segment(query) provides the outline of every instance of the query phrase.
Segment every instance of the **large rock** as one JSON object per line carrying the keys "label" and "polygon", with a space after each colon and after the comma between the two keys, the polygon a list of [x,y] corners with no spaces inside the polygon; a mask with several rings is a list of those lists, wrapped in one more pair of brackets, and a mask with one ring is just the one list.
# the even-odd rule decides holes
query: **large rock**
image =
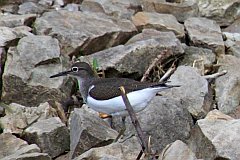
{"label": "large rock", "polygon": [[[35,159],[39,158],[41,160],[49,160],[51,159],[49,155],[45,153],[40,153],[41,151],[39,147],[35,144],[28,145],[27,142],[24,141],[20,139],[9,133],[2,133],[4,134],[0,134],[0,159],[3,160],[20,160]],[[26,158],[27,156],[29,158]],[[24,156],[25,158],[23,158]]]}
{"label": "large rock", "polygon": [[[178,56],[182,55],[184,51],[182,47],[180,42],[172,32],[162,32],[152,39],[148,39],[140,41],[136,41],[135,43],[129,42],[129,45],[121,45],[114,47],[95,53],[91,55],[82,57],[82,61],[91,62],[95,59],[97,59],[99,66],[104,70],[110,70],[106,71],[106,75],[110,74],[123,73],[134,74],[138,77],[143,74],[151,63],[159,54],[163,54],[162,51],[168,50],[172,52],[173,56]],[[138,63],[141,62],[141,65]]]}
{"label": "large rock", "polygon": [[70,157],[73,158],[94,147],[99,147],[107,145],[113,142],[113,140],[117,137],[118,133],[114,130],[109,127],[107,123],[100,118],[82,109],[74,109],[70,117],[70,143],[71,141],[70,148],[70,153],[71,151]]}
{"label": "large rock", "polygon": [[240,141],[239,135],[240,129],[240,120],[238,119],[234,119],[228,116],[223,114],[216,110],[214,110],[210,112],[209,113],[205,119],[198,120],[196,125],[195,127],[191,132],[191,136],[189,142],[190,149],[196,154],[197,158],[210,159],[221,159],[238,160],[240,157],[239,143]]}
{"label": "large rock", "polygon": [[0,118],[0,125],[3,130],[3,132],[8,133],[8,132],[16,134],[21,134],[26,127],[34,122],[38,121],[39,120],[46,119],[52,117],[57,116],[57,114],[56,110],[51,107],[47,102],[41,104],[37,107],[27,107],[17,104],[13,103],[9,105],[5,105],[5,116]]}
{"label": "large rock", "polygon": [[222,36],[221,30],[219,26],[215,21],[209,19],[196,17],[192,17],[194,18],[190,18],[185,21],[184,24],[190,40],[190,44],[194,45],[195,46],[207,48],[212,49],[215,54],[220,55],[225,53],[225,48]]}
{"label": "large rock", "polygon": [[170,144],[165,148],[164,149],[161,154],[159,158],[161,160],[197,160],[196,156],[195,155],[189,148],[186,144],[179,140],[176,140],[176,141],[171,144]]}
{"label": "large rock", "polygon": [[0,47],[1,47],[7,46],[8,47],[16,44],[17,43],[17,39],[18,39],[16,34],[15,34],[13,29],[6,27],[0,27],[0,36],[1,34],[0,43]]}
{"label": "large rock", "polygon": [[28,14],[41,14],[47,9],[44,9],[44,7],[36,3],[32,2],[27,2],[23,3],[20,5],[19,6],[18,14],[23,14],[21,15]]}
{"label": "large rock", "polygon": [[69,55],[85,55],[89,54],[114,46],[124,43],[133,35],[136,33],[136,27],[130,22],[132,21],[118,19],[114,20],[104,14],[98,13],[93,13],[89,14],[88,12],[85,13],[77,11],[75,12],[62,10],[49,12],[44,13],[41,17],[36,19],[34,26],[37,34],[45,35],[49,35],[55,37],[59,40],[62,47],[61,49],[62,53],[65,53]]}
{"label": "large rock", "polygon": [[161,13],[170,14],[174,15],[177,19],[178,21],[183,22],[188,18],[190,17],[194,17],[198,16],[198,10],[197,1],[195,0],[185,0],[180,2],[182,3],[171,3],[170,1],[154,0],[142,0],[143,10],[145,11],[152,12],[156,12]]}
{"label": "large rock", "polygon": [[219,71],[226,70],[228,71],[228,73],[216,79],[216,88],[215,86],[216,94],[216,98],[218,106],[218,109],[222,112],[226,114],[229,114],[236,117],[236,118],[240,118],[240,111],[239,113],[240,108],[239,103],[240,105],[240,69],[239,67],[240,59],[236,57],[229,55],[227,55],[219,59],[219,64],[222,64],[219,69]]}
{"label": "large rock", "polygon": [[74,160],[91,159],[96,159],[115,160],[131,160],[136,159],[141,149],[141,147],[137,138],[135,136],[131,138],[126,140],[127,141],[113,143],[109,145],[101,147],[93,148],[87,151],[81,155],[75,158]]}
{"label": "large rock", "polygon": [[107,0],[102,1],[96,0],[84,0],[81,5],[81,9],[82,11],[95,12],[99,12],[107,14],[107,15],[116,17],[121,18],[130,19],[132,15],[136,13],[137,11],[141,10],[141,7],[138,1],[136,0],[121,0],[123,1]]}
{"label": "large rock", "polygon": [[63,70],[64,66],[64,59],[60,59],[60,53],[59,44],[57,40],[48,36],[28,36],[21,39],[20,40],[17,47],[9,48],[7,56],[7,60],[5,64],[3,76],[3,84],[2,99],[5,103],[9,103],[13,102],[21,104],[27,106],[36,106],[51,99],[60,100],[70,94],[71,89],[66,87],[66,78],[49,79],[50,75],[57,73]]}
{"label": "large rock", "polygon": [[183,39],[185,36],[184,27],[182,24],[178,23],[177,19],[174,16],[170,14],[163,14],[151,12],[139,12],[133,16],[132,19],[133,22],[139,30],[141,30],[145,28],[150,28],[155,29],[161,31],[171,31],[175,33],[177,37]]}
{"label": "large rock", "polygon": [[[191,116],[187,110],[180,102],[173,99],[169,97],[163,97],[157,96],[153,98],[153,99],[147,107],[147,108],[137,114],[137,117],[144,133],[145,133],[147,137],[151,136],[151,148],[158,153],[167,145],[177,140],[185,141],[189,138],[189,134],[193,123]],[[129,116],[127,119],[127,129],[126,133],[135,131]]]}
{"label": "large rock", "polygon": [[182,103],[188,110],[192,115],[195,118],[199,119],[204,117],[213,107],[213,103],[212,92],[207,80],[200,75],[195,68],[188,66],[179,66],[172,76],[171,76],[169,80],[171,84],[175,84],[181,85],[181,87],[173,88],[170,93],[170,91],[166,91],[166,94],[175,99],[176,99]]}
{"label": "large rock", "polygon": [[198,4],[199,12],[200,16],[209,18],[215,20],[219,25],[223,26],[227,26],[233,22],[233,21],[239,17],[239,7],[240,3],[239,0],[198,0]]}
{"label": "large rock", "polygon": [[11,28],[19,26],[21,26],[25,25],[30,26],[36,18],[36,15],[34,14],[25,14],[23,15],[1,15],[0,18],[0,26],[10,27]]}
{"label": "large rock", "polygon": [[233,23],[226,28],[222,30],[225,32],[236,33],[239,33],[240,35],[240,26],[239,28],[240,24],[240,18],[238,18],[238,19],[233,22],[235,23]]}
{"label": "large rock", "polygon": [[47,119],[43,120],[40,120],[30,126],[24,131],[24,136],[23,134],[24,139],[30,143],[34,143],[38,145],[40,147],[42,152],[47,153],[53,158],[57,156],[58,156],[66,151],[70,151],[69,150],[70,143],[69,132],[66,126],[61,121],[58,117],[55,117]]}

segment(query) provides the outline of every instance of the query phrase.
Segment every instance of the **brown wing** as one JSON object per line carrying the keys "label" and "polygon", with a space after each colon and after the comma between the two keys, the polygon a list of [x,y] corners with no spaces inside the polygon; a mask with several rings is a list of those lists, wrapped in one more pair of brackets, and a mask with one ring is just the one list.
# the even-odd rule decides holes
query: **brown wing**
{"label": "brown wing", "polygon": [[98,79],[98,81],[92,83],[94,86],[95,87],[91,89],[89,93],[92,98],[99,100],[104,100],[113,98],[121,95],[120,89],[119,88],[120,86],[124,86],[126,93],[130,93],[129,92],[138,90],[157,85],[161,85],[160,84],[154,83],[150,83],[144,82],[146,83],[136,81],[134,80],[121,78],[115,79],[117,78],[106,78],[104,79]]}

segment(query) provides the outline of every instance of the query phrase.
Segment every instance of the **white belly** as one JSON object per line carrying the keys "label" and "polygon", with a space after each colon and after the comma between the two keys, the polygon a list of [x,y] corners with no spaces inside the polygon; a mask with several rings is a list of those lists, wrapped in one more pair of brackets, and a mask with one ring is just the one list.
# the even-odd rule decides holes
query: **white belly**
{"label": "white belly", "polygon": [[[105,113],[111,115],[118,115],[118,112],[125,112],[126,110],[126,108],[121,96],[116,97],[108,100],[97,100],[88,96],[87,101],[87,105],[94,110],[100,112]],[[156,89],[150,88],[132,92],[127,94],[128,100],[129,98],[130,103],[136,113],[144,109],[155,95],[158,91]]]}

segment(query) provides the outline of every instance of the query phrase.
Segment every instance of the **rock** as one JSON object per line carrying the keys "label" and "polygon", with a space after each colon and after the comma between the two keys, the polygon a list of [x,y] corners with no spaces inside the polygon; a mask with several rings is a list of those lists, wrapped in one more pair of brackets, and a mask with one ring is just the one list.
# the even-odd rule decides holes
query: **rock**
{"label": "rock", "polygon": [[31,26],[31,25],[36,18],[36,15],[34,14],[26,14],[22,15],[8,15],[0,16],[0,26],[10,27],[11,28],[19,26],[28,25],[26,26]]}
{"label": "rock", "polygon": [[[60,100],[70,94],[71,88],[67,87],[67,85],[72,85],[66,83],[67,78],[61,77],[63,78],[51,79],[48,77],[63,70],[66,65],[63,57],[60,57],[60,53],[59,44],[57,40],[48,36],[28,36],[21,39],[20,40],[17,47],[9,48],[7,56],[7,60],[5,64],[3,76],[3,80],[2,101],[8,104],[12,102],[21,104],[27,106],[37,106],[41,103],[45,102],[52,99],[61,101]],[[63,89],[64,93],[61,91]]]}
{"label": "rock", "polygon": [[239,8],[239,4],[240,4],[239,0],[198,0],[198,4],[199,12],[200,16],[212,19],[216,21],[220,26],[227,26],[233,22],[238,16],[239,18],[239,11],[238,13]]}
{"label": "rock", "polygon": [[226,38],[225,44],[226,48],[226,54],[234,55],[235,56],[239,58],[240,58],[240,33],[235,33],[223,32],[223,33]]}
{"label": "rock", "polygon": [[69,150],[70,142],[69,136],[69,132],[66,126],[61,121],[58,117],[54,117],[52,118],[47,119],[43,120],[40,120],[30,126],[24,131],[24,136],[23,134],[24,139],[30,143],[34,143],[38,145],[41,149],[42,152],[47,153],[53,158]]}
{"label": "rock", "polygon": [[131,160],[136,159],[141,149],[141,147],[137,138],[135,136],[123,142],[119,142],[113,143],[109,145],[101,147],[93,148],[90,149],[74,159],[75,160],[90,159],[94,159],[117,160]]}
{"label": "rock", "polygon": [[84,110],[78,109],[75,108],[70,117],[70,143],[71,141],[70,148],[70,153],[71,151],[70,157],[73,158],[81,154],[90,149],[95,147],[99,147],[107,145],[113,142],[113,140],[117,137],[118,133],[114,130],[110,128],[106,122],[105,122],[100,118],[92,114],[91,114]]}
{"label": "rock", "polygon": [[212,50],[213,50],[214,53],[218,55],[224,54],[225,48],[224,43],[222,37],[221,29],[220,28],[215,21],[204,18],[193,17],[195,18],[190,18],[185,21],[184,24],[190,40],[190,44],[199,47],[208,48]]}
{"label": "rock", "polygon": [[[215,63],[216,59],[216,55],[212,52],[212,50],[204,48],[196,47],[192,46],[188,46],[184,45],[184,47],[185,53],[183,58],[180,62],[180,65],[183,65],[194,66],[194,68],[197,68],[200,72],[201,70],[202,75],[204,75],[204,69],[205,69]],[[205,71],[206,73],[206,70]]]}
{"label": "rock", "polygon": [[97,12],[104,13],[110,16],[114,16],[115,18],[119,18],[130,19],[132,15],[141,10],[141,7],[138,1],[136,0],[124,0],[120,1],[110,0],[101,1],[95,0],[84,0],[81,5],[81,10],[84,11],[93,12]]}
{"label": "rock", "polygon": [[18,38],[16,34],[14,33],[13,29],[6,27],[0,27],[0,36],[1,34],[0,43],[0,47],[9,46],[7,47],[12,46],[17,44],[17,42]]}
{"label": "rock", "polygon": [[35,34],[31,33],[32,32],[32,28],[31,28],[27,26],[19,26],[14,28],[13,29],[14,33],[16,34],[18,38],[22,38],[26,36],[31,36]]}
{"label": "rock", "polygon": [[36,4],[38,3],[30,2],[26,2],[24,3],[23,3],[20,5],[19,6],[18,14],[24,15],[25,14],[42,14],[46,9],[40,5]]}
{"label": "rock", "polygon": [[47,102],[41,104],[37,107],[27,107],[17,104],[13,103],[5,106],[6,112],[5,111],[6,115],[4,117],[0,118],[0,123],[1,127],[5,130],[2,130],[6,133],[8,132],[17,134],[21,134],[26,127],[36,121],[45,119],[57,116],[57,111],[50,106]]}
{"label": "rock", "polygon": [[153,12],[163,13],[167,14],[171,14],[175,16],[179,22],[183,22],[188,18],[193,17],[197,17],[198,15],[198,8],[196,0],[187,0],[183,1],[180,3],[170,3],[169,1],[165,1],[147,0],[142,0],[143,9],[144,11]]}
{"label": "rock", "polygon": [[[165,146],[177,140],[181,140],[186,142],[190,135],[189,135],[192,125],[193,127],[193,122],[191,116],[187,110],[180,102],[173,99],[169,97],[164,95],[163,97],[158,96],[154,97],[148,106],[142,111],[137,114],[137,118],[140,124],[143,131],[147,137],[151,137],[151,149],[159,154]],[[126,120],[126,125],[127,129],[125,133],[128,137],[133,131],[135,134],[135,129],[132,124],[129,116]],[[116,120],[114,120],[114,126],[118,127]]]}
{"label": "rock", "polygon": [[239,145],[240,138],[239,138],[238,134],[240,131],[240,120],[238,119],[233,119],[228,116],[222,114],[217,113],[220,111],[214,110],[209,113],[205,119],[198,120],[196,125],[191,132],[191,136],[189,140],[189,145],[191,150],[196,154],[197,158],[210,159],[225,159],[238,160],[240,156]]}
{"label": "rock", "polygon": [[225,32],[235,33],[239,33],[240,35],[240,26],[239,28],[240,24],[240,18],[238,18],[238,19],[233,22],[235,23],[233,23],[224,29],[222,30]]}
{"label": "rock", "polygon": [[173,87],[172,92],[168,91],[165,91],[167,95],[181,102],[182,105],[185,106],[194,118],[199,119],[205,117],[208,112],[213,109],[213,101],[211,88],[209,86],[208,81],[199,74],[196,69],[189,66],[179,66],[172,76],[171,76],[169,80],[172,84],[177,84],[182,86],[180,87],[174,88]]}
{"label": "rock", "polygon": [[179,140],[176,140],[176,141],[171,144],[170,144],[166,147],[164,149],[159,158],[161,160],[197,160],[196,156],[195,155],[189,148],[186,144]]}
{"label": "rock", "polygon": [[24,160],[28,158],[24,158],[22,157],[36,158],[40,158],[41,156],[41,160],[49,160],[51,159],[48,154],[44,153],[39,153],[41,152],[39,147],[35,144],[28,145],[27,142],[24,141],[20,139],[9,133],[2,133],[4,134],[0,134],[0,159],[3,160]]}
{"label": "rock", "polygon": [[133,16],[132,19],[133,22],[138,29],[141,30],[145,28],[152,28],[161,31],[171,31],[175,33],[178,38],[183,39],[185,36],[184,27],[182,24],[178,23],[176,19],[173,15],[169,14],[162,14],[151,12],[139,12]]}
{"label": "rock", "polygon": [[0,9],[2,13],[15,14],[17,14],[19,6],[18,8],[18,4],[14,3],[15,4],[9,4],[1,5],[1,8]]}
{"label": "rock", "polygon": [[69,11],[80,11],[80,5],[72,3],[70,4],[68,4],[63,8]]}
{"label": "rock", "polygon": [[[97,60],[99,65],[104,70],[108,70],[105,72],[106,76],[111,75],[122,73],[126,73],[134,75],[137,77],[141,76],[146,70],[150,64],[153,60],[155,58],[165,50],[168,50],[172,52],[175,57],[180,56],[184,51],[179,41],[172,32],[163,32],[153,39],[149,39],[142,41],[138,41],[134,43],[127,45],[121,45],[104,50],[93,54],[88,56],[81,57],[81,60],[88,62],[92,62],[94,58]],[[141,65],[138,64],[141,62]]]}
{"label": "rock", "polygon": [[226,70],[227,70],[228,73],[216,79],[215,85],[217,86],[215,87],[216,93],[216,97],[218,108],[223,113],[231,115],[237,118],[240,118],[240,108],[239,103],[240,105],[240,98],[239,100],[240,94],[240,73],[238,65],[239,65],[240,61],[240,59],[230,55],[227,55],[219,59],[219,64],[222,64],[219,69],[219,71]]}
{"label": "rock", "polygon": [[41,0],[37,3],[45,6],[52,6],[54,2],[54,0]]}
{"label": "rock", "polygon": [[[70,55],[79,55],[79,49],[81,55],[86,55],[114,46],[124,43],[133,35],[136,33],[136,29],[134,25],[130,21],[126,20],[119,20],[121,19],[112,20],[111,17],[105,15],[100,13],[92,13],[74,12],[63,10],[58,11],[46,12],[41,17],[36,19],[34,27],[35,27],[37,34],[54,36],[58,39],[62,47],[61,52]],[[100,44],[102,45],[95,45]]]}

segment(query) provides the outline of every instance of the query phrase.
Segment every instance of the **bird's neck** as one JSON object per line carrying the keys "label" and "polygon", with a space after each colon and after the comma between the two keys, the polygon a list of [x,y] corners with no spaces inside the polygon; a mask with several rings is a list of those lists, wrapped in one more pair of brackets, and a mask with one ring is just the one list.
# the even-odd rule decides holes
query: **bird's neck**
{"label": "bird's neck", "polygon": [[87,98],[89,90],[89,88],[92,84],[92,83],[96,77],[78,78],[80,77],[77,78],[78,82],[79,88],[81,95],[82,96],[85,103],[87,103]]}

